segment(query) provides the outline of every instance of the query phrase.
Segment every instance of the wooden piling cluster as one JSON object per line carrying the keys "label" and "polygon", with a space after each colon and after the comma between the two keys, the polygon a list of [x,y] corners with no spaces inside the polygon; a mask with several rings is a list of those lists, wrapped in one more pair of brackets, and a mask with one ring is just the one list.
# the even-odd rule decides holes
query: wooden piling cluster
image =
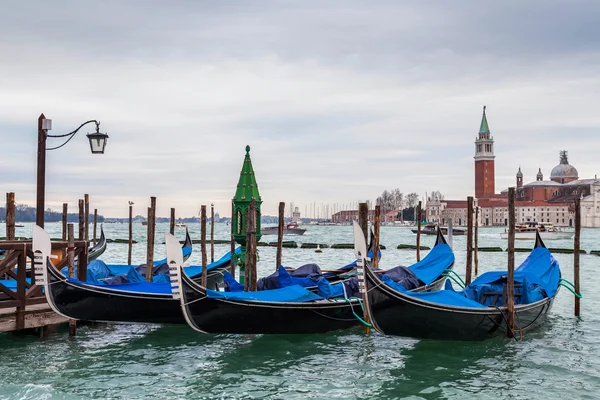
{"label": "wooden piling cluster", "polygon": [[[0,283],[0,332],[15,331],[34,328],[45,330],[47,326],[67,322],[67,319],[53,312],[48,305],[41,286],[37,284],[33,261],[29,262],[29,255],[32,249],[32,240],[15,240],[15,195],[12,191],[6,194],[6,240],[0,242],[0,250],[5,250],[5,256],[0,261],[0,276],[16,281],[16,291]],[[75,240],[73,224],[66,224],[67,205],[63,203],[63,225],[62,240],[51,242],[52,249],[60,251],[65,255],[56,267],[60,269],[67,266],[69,276],[74,277],[75,258],[77,258],[77,278],[85,280],[87,268],[87,255],[89,242],[84,240]],[[75,334],[75,326],[72,322],[70,329],[70,334]],[[82,215],[85,207],[81,207]],[[84,235],[83,229],[79,235]],[[30,282],[26,279],[30,276]],[[69,241],[63,240],[68,237]]]}

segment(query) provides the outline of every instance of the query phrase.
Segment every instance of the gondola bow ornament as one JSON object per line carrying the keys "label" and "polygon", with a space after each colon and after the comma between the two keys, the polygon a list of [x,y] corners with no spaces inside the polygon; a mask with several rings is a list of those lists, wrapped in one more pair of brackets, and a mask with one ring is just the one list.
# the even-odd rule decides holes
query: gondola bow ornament
{"label": "gondola bow ornament", "polygon": [[357,271],[359,292],[362,296],[363,304],[363,314],[365,323],[365,333],[370,334],[370,316],[368,312],[369,309],[368,304],[368,295],[365,284],[365,269],[367,265],[368,258],[367,247],[363,232],[357,221],[353,221],[354,241],[354,249],[357,260]]}

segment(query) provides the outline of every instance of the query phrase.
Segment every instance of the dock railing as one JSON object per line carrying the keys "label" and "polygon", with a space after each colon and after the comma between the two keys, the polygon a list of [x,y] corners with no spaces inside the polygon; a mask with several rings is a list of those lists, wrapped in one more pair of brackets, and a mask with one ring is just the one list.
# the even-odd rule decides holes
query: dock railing
{"label": "dock railing", "polygon": [[[4,250],[4,258],[0,259],[0,305],[0,309],[16,308],[15,316],[16,320],[16,329],[25,329],[25,315],[28,306],[46,303],[46,299],[41,286],[36,284],[35,273],[33,263],[32,240],[25,241],[11,240],[9,241],[0,241],[0,250]],[[73,250],[77,260],[78,279],[85,281],[87,273],[87,257],[89,241],[79,240],[75,242]],[[64,254],[68,249],[68,241],[53,241],[52,250],[63,250],[57,253]],[[62,257],[56,266],[59,270],[67,265],[67,257]]]}

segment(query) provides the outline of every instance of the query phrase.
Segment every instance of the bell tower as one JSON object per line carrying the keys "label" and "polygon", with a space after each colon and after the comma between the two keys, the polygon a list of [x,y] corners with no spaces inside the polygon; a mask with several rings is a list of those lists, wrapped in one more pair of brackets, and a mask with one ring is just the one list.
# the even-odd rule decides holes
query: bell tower
{"label": "bell tower", "polygon": [[475,198],[483,198],[491,196],[495,194],[495,174],[494,161],[495,157],[494,152],[494,140],[490,133],[486,116],[486,107],[484,105],[482,119],[479,132],[475,142]]}

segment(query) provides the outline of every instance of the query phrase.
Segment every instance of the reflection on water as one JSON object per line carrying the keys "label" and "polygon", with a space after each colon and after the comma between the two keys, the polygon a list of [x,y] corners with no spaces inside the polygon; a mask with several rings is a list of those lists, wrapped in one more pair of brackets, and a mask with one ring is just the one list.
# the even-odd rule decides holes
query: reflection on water
{"label": "reflection on water", "polygon": [[[538,331],[527,334],[522,342],[499,339],[475,343],[424,341],[373,334],[367,337],[360,328],[323,335],[200,335],[185,326],[121,325],[80,326],[77,338],[69,339],[65,329],[44,339],[0,335],[1,371],[0,399],[55,399],[121,398],[126,399],[207,398],[342,399],[449,398],[596,398],[600,385],[600,317],[596,311],[600,303],[600,280],[596,274],[599,258],[582,254],[582,319],[573,318],[573,296],[561,290],[546,325]],[[284,249],[284,263],[293,267],[314,261],[324,268],[333,268],[350,263],[354,251],[325,249],[319,255],[312,250]],[[414,237],[408,228],[382,227],[382,243],[389,248],[383,251],[383,266],[410,265],[415,259],[414,251],[394,249],[398,243],[414,243]],[[309,226],[305,236],[292,238],[300,242],[347,243],[352,241],[352,228]],[[506,257],[504,253],[480,253],[480,272],[506,267]],[[275,249],[260,247],[259,273],[265,275],[274,270]],[[503,229],[481,229],[480,246],[506,246],[499,236]],[[125,262],[127,245],[110,244],[104,258],[108,262]],[[600,249],[600,231],[585,230],[581,245],[585,250]],[[456,271],[464,275],[465,237],[455,237]],[[109,238],[127,238],[127,224],[106,224],[105,231]],[[572,278],[572,255],[557,254],[564,277]],[[164,255],[161,233],[168,229],[168,223],[157,226],[157,255]],[[134,245],[134,258],[143,263],[145,256],[144,243]],[[217,238],[227,238],[227,226],[216,224]],[[140,225],[134,233],[135,240],[144,241],[145,231]],[[569,241],[551,241],[548,246],[569,248]],[[216,245],[216,258],[227,251],[229,245]],[[190,262],[196,264],[201,260],[197,245]],[[31,226],[18,229],[17,235],[30,236]],[[424,245],[433,245],[434,237],[423,237]],[[50,224],[47,229],[59,232],[60,224]],[[517,253],[517,264],[528,255]],[[518,243],[518,247],[531,247],[533,243]],[[198,237],[198,228],[191,233]]]}

